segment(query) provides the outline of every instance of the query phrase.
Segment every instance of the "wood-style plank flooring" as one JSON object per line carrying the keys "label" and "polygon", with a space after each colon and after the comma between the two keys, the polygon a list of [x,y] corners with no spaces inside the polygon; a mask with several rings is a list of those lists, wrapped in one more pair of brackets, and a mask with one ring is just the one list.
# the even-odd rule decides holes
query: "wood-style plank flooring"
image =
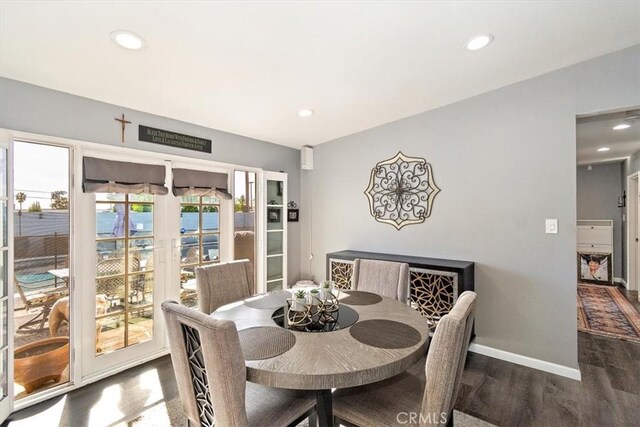
{"label": "wood-style plank flooring", "polygon": [[[469,352],[461,389],[455,407],[458,410],[499,426],[640,426],[640,344],[578,332],[579,363],[582,375],[581,382]],[[183,426],[179,398],[170,360],[167,356],[129,370],[14,414],[3,426],[19,427],[72,426]]]}

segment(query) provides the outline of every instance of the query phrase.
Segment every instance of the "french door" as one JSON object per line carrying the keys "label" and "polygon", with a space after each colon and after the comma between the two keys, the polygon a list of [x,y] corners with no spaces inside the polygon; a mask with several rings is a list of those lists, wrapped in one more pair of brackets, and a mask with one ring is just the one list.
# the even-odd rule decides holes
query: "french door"
{"label": "french door", "polygon": [[9,324],[10,320],[10,315],[13,311],[13,302],[10,290],[8,277],[9,263],[8,248],[10,211],[12,203],[8,196],[9,160],[9,141],[2,136],[0,143],[0,321],[2,329],[0,333],[0,424],[6,419],[11,411],[13,402],[12,395],[12,360],[9,348],[9,341],[11,337]]}
{"label": "french door", "polygon": [[[82,303],[82,377],[100,377],[159,353],[165,348],[164,325],[159,305],[165,298],[166,225],[167,195],[135,194],[116,192],[94,193],[83,193],[79,191],[77,195],[83,216],[81,237],[83,249],[79,255],[80,259],[82,283],[80,290]],[[119,161],[129,161],[125,156],[121,158],[110,153],[83,151],[83,155]],[[161,160],[144,162],[165,166],[165,162]]]}

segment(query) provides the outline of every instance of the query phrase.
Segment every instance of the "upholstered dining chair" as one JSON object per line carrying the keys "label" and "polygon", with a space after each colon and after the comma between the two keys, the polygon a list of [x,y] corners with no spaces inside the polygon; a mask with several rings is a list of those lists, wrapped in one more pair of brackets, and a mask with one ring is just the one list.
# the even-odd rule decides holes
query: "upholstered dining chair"
{"label": "upholstered dining chair", "polygon": [[337,390],[333,395],[333,412],[335,419],[334,425],[344,424],[360,426],[381,425],[385,426],[415,424],[422,426],[446,425],[451,418],[454,404],[459,390],[475,314],[476,294],[467,290],[459,298],[450,313],[442,317],[437,326],[426,357],[426,363],[424,358],[404,373],[383,381],[363,386]]}
{"label": "upholstered dining chair", "polygon": [[353,268],[352,283],[353,289],[371,292],[398,300],[404,303],[408,301],[409,271],[409,265],[405,263],[400,263],[375,260],[355,259]]}
{"label": "upholstered dining chair", "polygon": [[315,413],[315,395],[311,392],[272,388],[252,383],[246,381],[246,367],[236,327],[233,321],[215,319],[196,310],[185,307],[174,301],[166,301],[161,304],[167,326],[172,362],[184,411],[190,425],[225,427],[266,426],[272,427],[285,426],[294,426]]}
{"label": "upholstered dining chair", "polygon": [[231,262],[208,265],[203,267],[197,267],[195,270],[199,309],[206,314],[210,314],[218,308],[226,304],[244,299],[252,295],[254,291],[253,269],[250,261],[246,260],[240,260]]}

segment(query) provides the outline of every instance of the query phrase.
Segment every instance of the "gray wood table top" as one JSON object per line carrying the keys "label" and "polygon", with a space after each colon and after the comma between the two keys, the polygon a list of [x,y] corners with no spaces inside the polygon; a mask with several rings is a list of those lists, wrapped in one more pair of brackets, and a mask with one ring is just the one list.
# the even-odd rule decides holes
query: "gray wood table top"
{"label": "gray wood table top", "polygon": [[[429,338],[429,328],[425,319],[415,310],[393,299],[383,297],[379,302],[369,305],[349,305],[360,315],[357,323],[367,320],[379,319],[399,322],[410,327],[413,337],[418,331],[420,338],[417,344],[402,348],[384,348],[367,345],[354,338],[348,328],[335,331],[318,333],[291,331],[296,337],[294,346],[278,356],[261,360],[247,360],[247,379],[252,382],[274,387],[298,389],[319,390],[357,386],[379,381],[398,374],[406,370],[425,355]],[[265,326],[276,326],[271,316],[276,309],[285,305],[287,297],[292,295],[287,291],[280,291],[272,293],[254,296],[245,300],[221,307],[212,314],[213,318],[234,320],[238,330]]]}

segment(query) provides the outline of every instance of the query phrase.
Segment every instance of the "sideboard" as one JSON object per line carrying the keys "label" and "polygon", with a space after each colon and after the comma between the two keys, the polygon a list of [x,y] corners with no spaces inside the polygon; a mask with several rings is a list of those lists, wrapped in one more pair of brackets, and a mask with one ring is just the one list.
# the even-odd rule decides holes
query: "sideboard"
{"label": "sideboard", "polygon": [[462,292],[469,290],[474,291],[474,262],[411,256],[344,250],[343,251],[328,253],[326,257],[327,278],[343,289],[350,289],[354,259],[367,259],[407,263],[410,268],[409,301],[412,307],[420,312],[434,328],[440,318],[449,312]]}

